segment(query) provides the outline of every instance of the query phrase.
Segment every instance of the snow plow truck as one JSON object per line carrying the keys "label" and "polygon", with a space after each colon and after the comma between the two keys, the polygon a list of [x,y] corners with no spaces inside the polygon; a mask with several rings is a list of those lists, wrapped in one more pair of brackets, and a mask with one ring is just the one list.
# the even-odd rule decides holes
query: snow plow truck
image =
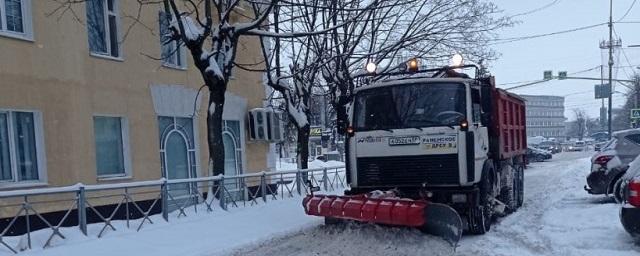
{"label": "snow plow truck", "polygon": [[[476,65],[461,66],[399,73],[356,89],[349,111],[350,121],[346,130],[346,176],[349,187],[342,196],[314,194],[314,188],[303,200],[303,206],[307,215],[324,217],[326,225],[348,220],[395,226],[414,227],[456,244],[464,232],[472,234],[483,234],[489,230],[493,219],[517,210],[523,203],[523,173],[527,148],[524,99],[496,87],[494,76],[482,74]],[[462,72],[469,69],[475,69],[475,78]]]}

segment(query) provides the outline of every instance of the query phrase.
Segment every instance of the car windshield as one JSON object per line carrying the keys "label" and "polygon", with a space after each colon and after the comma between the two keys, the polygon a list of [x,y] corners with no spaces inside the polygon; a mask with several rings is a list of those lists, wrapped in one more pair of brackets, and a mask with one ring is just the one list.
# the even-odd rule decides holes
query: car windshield
{"label": "car windshield", "polygon": [[415,128],[458,125],[465,118],[466,107],[465,86],[461,83],[422,83],[418,84],[391,86],[362,91],[356,96],[354,125],[357,131]]}

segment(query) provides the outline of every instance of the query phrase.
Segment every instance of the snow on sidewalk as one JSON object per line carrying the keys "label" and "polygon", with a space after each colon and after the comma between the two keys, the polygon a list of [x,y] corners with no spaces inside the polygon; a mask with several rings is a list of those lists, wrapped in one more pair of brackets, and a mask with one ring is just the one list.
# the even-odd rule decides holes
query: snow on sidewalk
{"label": "snow on sidewalk", "polygon": [[[227,253],[232,248],[265,240],[276,236],[299,231],[305,228],[320,224],[319,219],[306,216],[303,211],[300,196],[283,200],[273,201],[257,206],[242,208],[231,208],[228,213],[216,207],[213,213],[207,213],[201,208],[196,215],[191,208],[187,210],[188,217],[176,218],[174,213],[167,224],[158,214],[152,217],[154,224],[145,223],[139,233],[135,230],[140,221],[133,221],[131,228],[127,229],[124,221],[117,221],[113,223],[117,231],[108,230],[103,238],[96,237],[102,227],[101,223],[89,225],[89,236],[85,237],[76,227],[64,228],[60,231],[67,237],[66,241],[56,237],[52,247],[46,249],[36,248],[22,252],[18,255],[61,256],[86,255],[98,256],[125,255],[178,255],[182,256],[199,255],[215,255]],[[45,241],[51,230],[40,230],[32,234],[33,239]],[[9,251],[0,249],[0,255],[11,255]],[[39,241],[33,244],[44,244]]]}
{"label": "snow on sidewalk", "polygon": [[[125,221],[113,221],[112,225],[118,230],[112,231],[109,227],[101,239],[97,237],[104,225],[103,223],[89,224],[88,229],[89,236],[84,236],[77,227],[60,228],[61,233],[66,239],[55,237],[52,242],[52,246],[45,249],[38,246],[45,244],[51,233],[50,229],[39,230],[31,233],[33,249],[21,252],[20,255],[62,255],[66,256],[81,255],[178,255],[182,256],[199,255],[215,255],[229,253],[233,248],[254,243],[290,233],[294,233],[311,226],[318,225],[322,219],[305,216],[301,202],[303,197],[297,196],[283,199],[279,196],[277,201],[268,196],[269,203],[265,204],[258,198],[259,205],[250,206],[250,201],[245,208],[239,201],[240,209],[229,205],[229,211],[224,211],[216,204],[212,213],[208,213],[202,204],[196,214],[192,206],[185,210],[187,217],[177,218],[178,212],[171,213],[167,223],[159,214],[150,217],[154,224],[145,222],[140,232],[135,232],[142,219],[131,221],[131,227],[127,229]],[[310,168],[334,167],[343,166],[345,163],[334,161],[314,161],[309,163]],[[26,235],[19,237],[4,237],[5,241],[11,245],[19,244],[19,248],[27,248]],[[8,249],[0,245],[0,256],[13,255]],[[287,164],[277,170],[289,170],[296,169],[296,164]]]}

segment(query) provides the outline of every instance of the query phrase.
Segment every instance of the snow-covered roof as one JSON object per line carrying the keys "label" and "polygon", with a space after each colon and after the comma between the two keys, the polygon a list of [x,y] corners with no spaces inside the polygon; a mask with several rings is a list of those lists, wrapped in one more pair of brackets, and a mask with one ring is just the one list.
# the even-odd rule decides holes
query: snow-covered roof
{"label": "snow-covered roof", "polygon": [[410,78],[404,79],[391,80],[375,83],[371,85],[367,86],[360,87],[354,90],[356,93],[360,91],[365,90],[384,87],[400,85],[407,85],[419,83],[466,83],[473,80],[466,78]]}

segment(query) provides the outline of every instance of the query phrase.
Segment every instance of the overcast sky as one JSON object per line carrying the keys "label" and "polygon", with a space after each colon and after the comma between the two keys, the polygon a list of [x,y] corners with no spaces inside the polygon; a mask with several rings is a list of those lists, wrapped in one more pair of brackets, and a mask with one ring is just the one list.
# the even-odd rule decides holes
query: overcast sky
{"label": "overcast sky", "polygon": [[[501,88],[506,88],[514,85],[501,85],[508,83],[543,79],[543,70],[553,70],[555,75],[560,71],[576,72],[592,68],[603,64],[599,42],[608,38],[608,27],[605,25],[580,31],[492,46],[501,54],[499,59],[491,64],[490,68]],[[558,0],[555,4],[542,10],[516,18],[521,23],[500,32],[500,38],[509,38],[551,33],[607,22],[609,13],[609,0]],[[593,87],[598,81],[576,80],[554,81],[514,90],[512,92],[525,94],[566,96],[565,103],[565,117],[573,119],[572,108],[584,108],[591,117],[598,117],[601,101],[594,99]],[[640,23],[634,24],[615,24],[615,30],[621,39],[627,57],[621,54],[617,66],[640,66],[640,48],[625,48],[629,45],[640,45]],[[519,0],[492,0],[508,15],[523,13],[540,8],[554,2],[554,0],[527,1]],[[614,21],[619,20],[627,11],[634,0],[614,0]],[[634,6],[623,21],[640,21],[640,0]],[[619,68],[617,73],[619,79],[625,79],[639,68]],[[614,108],[624,103],[624,96],[619,93],[614,95]],[[592,77],[600,77],[600,70],[590,72],[580,73],[579,76]],[[616,84],[615,90],[625,94],[627,88]]]}

